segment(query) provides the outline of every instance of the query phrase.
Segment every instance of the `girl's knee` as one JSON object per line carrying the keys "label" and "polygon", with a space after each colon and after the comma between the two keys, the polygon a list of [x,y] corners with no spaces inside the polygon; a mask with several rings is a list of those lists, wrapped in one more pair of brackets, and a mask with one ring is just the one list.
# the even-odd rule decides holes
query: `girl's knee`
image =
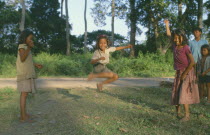
{"label": "girl's knee", "polygon": [[21,96],[22,96],[26,97],[28,94],[28,92],[21,92]]}
{"label": "girl's knee", "polygon": [[113,77],[116,81],[118,78],[119,78],[117,74],[114,74]]}

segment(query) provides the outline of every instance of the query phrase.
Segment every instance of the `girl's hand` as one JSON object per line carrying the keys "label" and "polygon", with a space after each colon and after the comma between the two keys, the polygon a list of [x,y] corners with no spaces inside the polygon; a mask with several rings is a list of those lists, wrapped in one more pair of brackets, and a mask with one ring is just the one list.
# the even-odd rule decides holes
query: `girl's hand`
{"label": "girl's hand", "polygon": [[105,60],[105,57],[102,57],[98,60]]}
{"label": "girl's hand", "polygon": [[186,74],[184,72],[181,76],[181,78],[180,78],[182,81],[186,78]]}
{"label": "girl's hand", "polygon": [[167,19],[164,20],[165,25],[169,25],[169,20]]}
{"label": "girl's hand", "polygon": [[206,72],[204,72],[200,75],[203,76],[207,75],[206,74]]}
{"label": "girl's hand", "polygon": [[35,64],[35,68],[36,66],[39,70],[40,69],[44,66],[40,64]]}
{"label": "girl's hand", "polygon": [[127,48],[133,48],[133,45],[129,44],[128,46],[127,44]]}

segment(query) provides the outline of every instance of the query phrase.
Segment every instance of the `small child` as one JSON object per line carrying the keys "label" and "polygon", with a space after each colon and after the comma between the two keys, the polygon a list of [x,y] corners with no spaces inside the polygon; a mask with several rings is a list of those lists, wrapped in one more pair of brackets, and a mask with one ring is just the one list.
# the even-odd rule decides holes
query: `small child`
{"label": "small child", "polygon": [[93,64],[94,68],[93,73],[90,73],[88,76],[88,80],[91,80],[95,78],[106,78],[108,79],[99,83],[97,83],[97,89],[98,91],[102,91],[102,88],[104,84],[107,84],[112,82],[118,79],[118,75],[107,68],[106,65],[107,64],[109,63],[109,53],[114,51],[123,49],[130,48],[133,46],[129,44],[129,45],[121,47],[109,47],[109,41],[107,36],[106,35],[102,35],[98,37],[96,43],[96,49],[93,55],[92,59],[90,63]]}
{"label": "small child", "polygon": [[208,98],[207,104],[210,104],[210,46],[207,44],[206,44],[201,47],[201,53],[202,57],[200,61],[198,61],[198,70],[199,82],[201,86],[200,93],[200,98],[201,100],[204,96],[204,90],[206,85],[207,91],[207,100]]}
{"label": "small child", "polygon": [[32,122],[30,115],[26,113],[26,100],[29,92],[30,93],[35,93],[36,87],[35,82],[35,78],[36,78],[34,66],[40,69],[41,67],[42,69],[42,65],[38,64],[34,64],[33,62],[31,50],[34,46],[33,38],[33,34],[32,32],[28,30],[23,30],[25,31],[22,31],[19,38],[19,42],[17,59],[16,63],[17,71],[17,90],[21,92],[20,99],[20,121],[23,122]]}
{"label": "small child", "polygon": [[174,30],[172,34],[169,27],[169,22],[168,20],[164,20],[164,22],[166,26],[166,30],[167,36],[171,37],[171,41],[173,50],[174,58],[174,68],[176,71],[176,73],[172,90],[171,105],[175,105],[178,118],[181,114],[181,110],[180,105],[182,104],[184,105],[185,115],[181,120],[182,121],[188,121],[190,118],[189,104],[195,104],[200,102],[199,97],[198,86],[196,82],[196,75],[194,71],[194,67],[193,67],[195,63],[193,57],[193,56],[188,45],[188,41],[184,31],[179,29]]}

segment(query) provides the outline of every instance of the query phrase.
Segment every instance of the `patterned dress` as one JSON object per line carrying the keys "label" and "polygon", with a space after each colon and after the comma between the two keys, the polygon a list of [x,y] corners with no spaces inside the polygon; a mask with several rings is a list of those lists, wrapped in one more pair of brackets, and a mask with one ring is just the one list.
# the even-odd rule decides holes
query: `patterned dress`
{"label": "patterned dress", "polygon": [[188,66],[190,64],[190,60],[188,58],[188,54],[192,54],[191,53],[189,46],[186,45],[181,48],[177,48],[174,44],[173,46],[174,60],[174,68],[176,71],[175,79],[174,80],[174,84],[172,90],[171,104],[173,105],[186,104],[193,104],[198,103],[200,102],[199,97],[198,85],[197,85],[195,72],[194,69],[193,67],[186,76],[186,77],[182,82],[181,79],[180,80],[182,74]]}

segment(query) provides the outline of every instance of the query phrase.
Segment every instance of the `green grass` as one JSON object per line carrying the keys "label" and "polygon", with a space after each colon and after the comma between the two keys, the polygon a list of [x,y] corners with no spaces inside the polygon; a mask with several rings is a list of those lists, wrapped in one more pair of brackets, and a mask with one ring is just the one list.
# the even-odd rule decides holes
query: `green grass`
{"label": "green grass", "polygon": [[[172,54],[168,55],[152,54],[145,54],[139,53],[138,57],[134,58],[131,58],[119,55],[111,57],[110,63],[107,65],[113,72],[117,73],[121,77],[165,77],[174,76],[174,72],[172,64]],[[58,76],[67,77],[86,77],[93,69],[93,65],[90,64],[90,61],[93,54],[89,53],[85,54],[73,54],[70,56],[68,56],[57,54],[40,53],[33,57],[35,62],[43,65],[43,68],[40,70],[36,70],[38,76],[47,77],[54,77]],[[16,57],[12,55],[4,54],[0,54],[0,78],[12,77],[16,77]]]}
{"label": "green grass", "polygon": [[53,134],[60,135],[119,135],[123,134],[132,135],[146,135],[144,134],[152,135],[190,135],[208,135],[210,132],[210,107],[202,104],[191,105],[191,121],[182,123],[175,117],[175,110],[174,106],[169,105],[171,89],[165,88],[145,88],[141,87],[127,88],[113,87],[111,88],[105,88],[105,92],[99,93],[95,92],[95,89],[89,88],[55,89],[43,89],[38,91],[35,97],[30,96],[28,101],[28,111],[36,116],[36,122],[32,124],[20,124],[17,117],[18,113],[18,100],[19,94],[13,90],[3,89],[0,90],[3,95],[0,104],[0,133],[10,134],[15,133],[19,135],[26,134],[40,134],[49,135]]}

